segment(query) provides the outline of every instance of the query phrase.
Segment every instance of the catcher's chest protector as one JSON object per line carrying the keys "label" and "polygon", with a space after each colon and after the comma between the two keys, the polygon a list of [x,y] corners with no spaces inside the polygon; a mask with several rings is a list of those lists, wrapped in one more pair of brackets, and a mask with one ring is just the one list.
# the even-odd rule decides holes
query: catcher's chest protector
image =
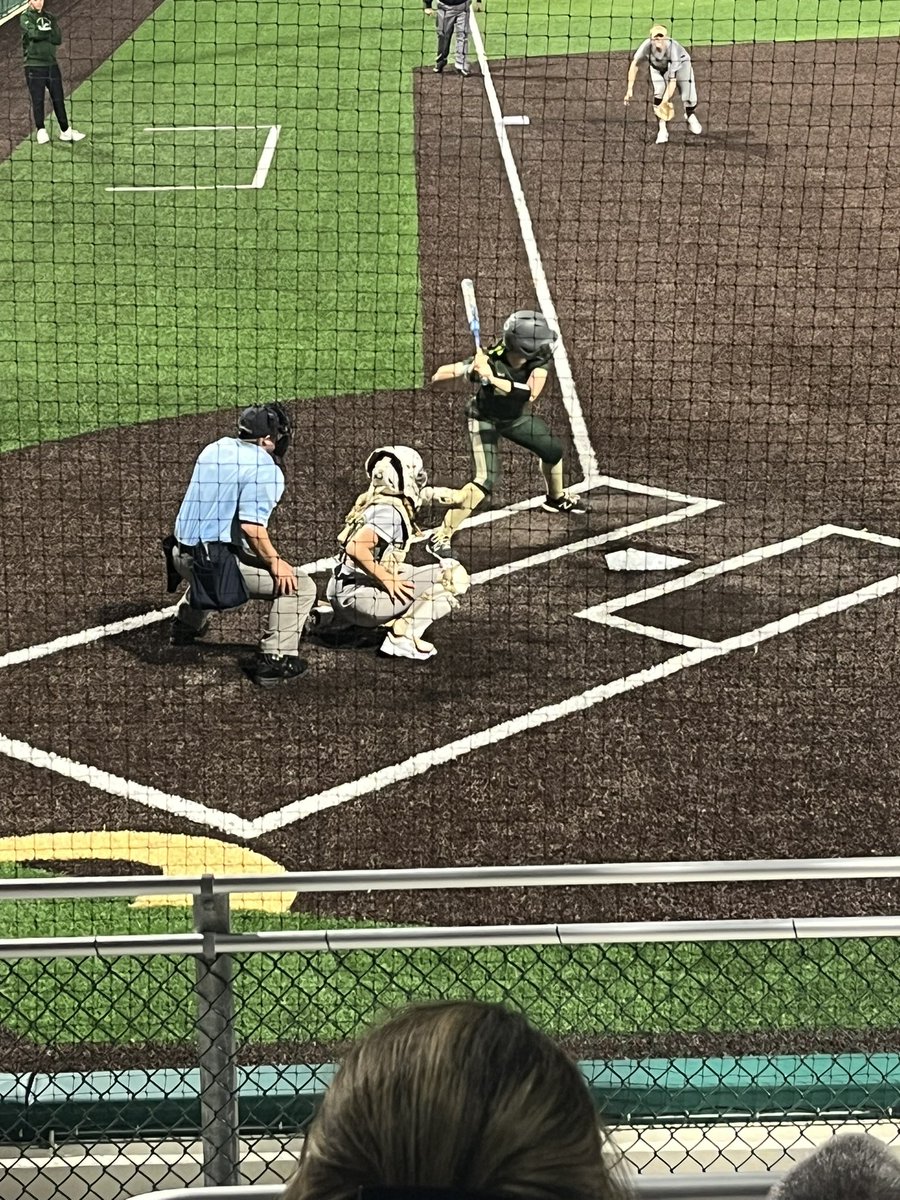
{"label": "catcher's chest protector", "polygon": [[370,490],[360,495],[345,519],[345,523],[338,536],[339,545],[345,550],[347,545],[366,525],[365,514],[366,510],[374,505],[382,504],[391,506],[401,518],[405,536],[403,545],[390,548],[393,561],[398,562],[404,561],[414,536],[418,532],[411,518],[408,506],[404,500],[398,497],[381,494],[373,494]]}

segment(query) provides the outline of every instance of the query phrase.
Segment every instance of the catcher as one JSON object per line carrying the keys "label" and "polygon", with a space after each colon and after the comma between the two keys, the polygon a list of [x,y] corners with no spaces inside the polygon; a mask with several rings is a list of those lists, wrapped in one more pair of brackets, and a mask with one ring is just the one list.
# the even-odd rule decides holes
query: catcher
{"label": "catcher", "polygon": [[629,105],[641,63],[647,60],[654,96],[653,111],[659,122],[656,144],[666,143],[669,139],[668,123],[674,116],[673,98],[675,91],[679,91],[688,127],[693,134],[701,134],[702,126],[695,114],[697,95],[695,79],[690,54],[681,44],[669,37],[665,26],[658,24],[652,26],[649,36],[636,51],[629,68],[624,104]]}
{"label": "catcher", "polygon": [[367,629],[384,628],[385,634],[380,650],[385,655],[423,662],[435,656],[438,650],[422,637],[432,623],[459,608],[459,597],[468,590],[470,576],[458,562],[415,567],[404,562],[410,545],[418,530],[415,523],[418,510],[425,503],[453,504],[459,496],[454,490],[426,487],[426,475],[420,455],[408,446],[386,446],[372,451],[365,464],[370,486],[358,496],[337,539],[342,550],[325,591],[338,623]]}
{"label": "catcher", "polygon": [[464,377],[479,385],[466,410],[474,467],[472,479],[455,493],[455,502],[445,515],[444,521],[427,542],[427,550],[441,561],[456,562],[450,542],[454,533],[490,493],[500,473],[499,444],[501,437],[521,446],[538,457],[547,492],[542,506],[545,510],[563,515],[583,515],[587,510],[581,501],[564,490],[563,447],[532,408],[546,384],[548,370],[559,336],[539,310],[519,310],[505,321],[501,340],[487,351],[479,348],[474,357],[440,366],[431,378],[434,383]]}

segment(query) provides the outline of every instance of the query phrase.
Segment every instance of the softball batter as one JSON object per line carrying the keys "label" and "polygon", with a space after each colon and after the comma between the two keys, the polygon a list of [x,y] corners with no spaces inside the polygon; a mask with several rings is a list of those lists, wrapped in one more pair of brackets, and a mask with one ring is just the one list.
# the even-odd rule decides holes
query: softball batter
{"label": "softball batter", "polygon": [[695,114],[697,95],[695,79],[690,54],[681,44],[669,37],[665,26],[658,24],[651,27],[649,36],[636,51],[629,68],[624,104],[630,103],[641,62],[647,61],[654,95],[653,106],[658,118],[657,145],[669,141],[667,120],[656,111],[670,103],[677,89],[680,95],[688,128],[694,134],[702,133],[702,126]]}
{"label": "softball batter", "polygon": [[466,410],[474,467],[473,478],[455,493],[456,499],[439,527],[425,545],[433,556],[448,563],[456,561],[450,542],[453,534],[490,493],[500,473],[499,443],[502,438],[521,446],[538,457],[547,492],[542,505],[545,510],[566,516],[584,514],[587,510],[581,500],[564,490],[563,447],[534,410],[534,404],[543,390],[559,336],[539,310],[520,310],[510,315],[504,324],[501,340],[487,351],[480,348],[473,358],[441,365],[431,378],[436,383],[462,377],[479,386]]}

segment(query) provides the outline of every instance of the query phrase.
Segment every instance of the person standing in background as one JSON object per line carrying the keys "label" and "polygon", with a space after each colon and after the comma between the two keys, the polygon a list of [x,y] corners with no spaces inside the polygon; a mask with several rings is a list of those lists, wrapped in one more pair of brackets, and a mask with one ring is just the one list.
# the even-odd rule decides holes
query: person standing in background
{"label": "person standing in background", "polygon": [[697,102],[697,92],[691,57],[686,48],[670,36],[665,25],[657,24],[652,26],[648,38],[644,40],[635,53],[629,68],[624,102],[627,107],[632,97],[641,63],[647,62],[653,93],[654,112],[659,121],[656,144],[665,144],[669,139],[668,122],[662,112],[671,102],[676,90],[680,93],[686,124],[693,134],[702,134],[702,126],[695,113]]}
{"label": "person standing in background", "polygon": [[465,77],[470,74],[468,60],[469,14],[471,0],[436,0],[437,55],[434,72],[439,74],[443,72],[448,62],[451,43],[455,35],[455,60],[454,69],[458,75]]}
{"label": "person standing in background", "polygon": [[56,60],[57,47],[63,42],[57,19],[44,9],[44,0],[28,0],[28,6],[20,16],[26,81],[31,100],[38,144],[47,144],[51,139],[45,127],[45,90],[49,93],[60,131],[60,140],[71,142],[83,140],[85,135],[72,127],[69,122],[64,101],[62,75]]}

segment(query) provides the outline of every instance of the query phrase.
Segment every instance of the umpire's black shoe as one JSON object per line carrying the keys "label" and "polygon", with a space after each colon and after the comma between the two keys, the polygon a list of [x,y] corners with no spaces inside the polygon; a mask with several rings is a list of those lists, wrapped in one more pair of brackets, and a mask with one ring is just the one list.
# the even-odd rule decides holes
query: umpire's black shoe
{"label": "umpire's black shoe", "polygon": [[187,646],[192,645],[205,634],[206,629],[196,630],[176,618],[172,619],[169,632],[169,644],[173,646]]}
{"label": "umpire's black shoe", "polygon": [[444,69],[444,65],[435,65],[432,72],[439,74],[443,73]]}
{"label": "umpire's black shoe", "polygon": [[263,688],[271,688],[300,677],[308,670],[308,663],[296,656],[261,655],[254,666],[251,676],[254,683]]}

